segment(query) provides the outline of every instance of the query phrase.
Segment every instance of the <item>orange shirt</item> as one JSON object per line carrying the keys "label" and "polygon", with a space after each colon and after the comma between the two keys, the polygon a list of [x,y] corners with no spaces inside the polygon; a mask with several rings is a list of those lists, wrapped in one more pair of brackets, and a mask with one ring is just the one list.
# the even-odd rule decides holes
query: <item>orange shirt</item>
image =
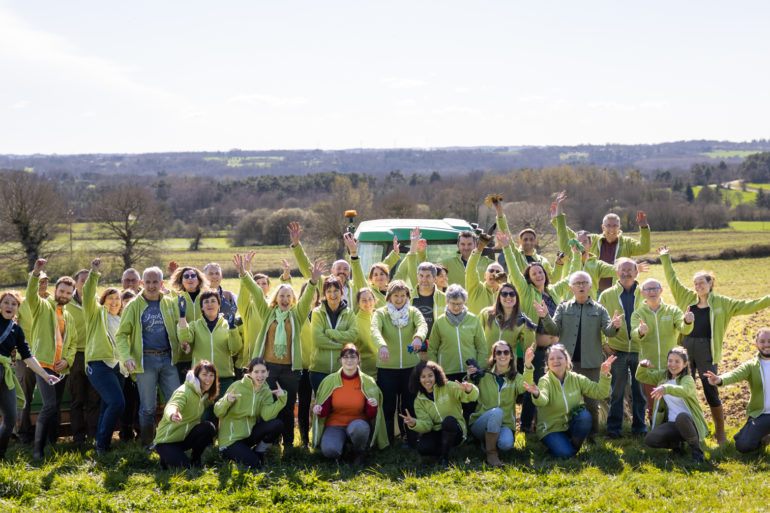
{"label": "orange shirt", "polygon": [[[54,364],[61,359],[64,337],[66,326],[63,314],[63,308],[60,304],[56,306],[57,328],[55,331],[55,342],[56,346]],[[48,368],[54,371],[54,366],[45,364],[40,362],[41,367]]]}
{"label": "orange shirt", "polygon": [[369,420],[365,414],[366,400],[361,388],[361,380],[358,374],[351,378],[347,378],[343,372],[342,377],[342,386],[333,390],[331,397],[331,410],[326,421],[326,426],[346,426],[356,419]]}

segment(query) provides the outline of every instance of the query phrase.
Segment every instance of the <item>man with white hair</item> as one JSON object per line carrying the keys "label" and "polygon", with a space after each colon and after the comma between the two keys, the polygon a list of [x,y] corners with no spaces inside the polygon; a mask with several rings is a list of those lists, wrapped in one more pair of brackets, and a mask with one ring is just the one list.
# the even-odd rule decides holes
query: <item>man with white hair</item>
{"label": "man with white hair", "polygon": [[159,267],[151,267],[144,270],[142,277],[143,292],[127,305],[121,317],[120,325],[115,338],[121,361],[128,371],[135,374],[140,398],[140,435],[143,447],[148,448],[151,444],[154,437],[154,429],[157,388],[159,384],[164,397],[168,400],[179,385],[179,377],[175,366],[179,355],[179,346],[176,327],[180,314],[176,299],[162,294],[163,272]]}
{"label": "man with white hair", "polygon": [[[614,337],[623,325],[623,314],[615,310],[611,318],[606,308],[591,298],[591,277],[585,271],[575,271],[569,277],[569,285],[574,297],[559,304],[553,317],[548,315],[548,310],[544,302],[536,303],[537,313],[543,321],[544,328],[549,334],[559,336],[559,342],[565,346],[571,357],[573,364],[573,371],[583,375],[598,383],[601,365],[603,361],[602,344],[602,334],[608,337]],[[598,401],[585,397],[586,406],[593,418],[591,435],[595,435],[598,425]]]}

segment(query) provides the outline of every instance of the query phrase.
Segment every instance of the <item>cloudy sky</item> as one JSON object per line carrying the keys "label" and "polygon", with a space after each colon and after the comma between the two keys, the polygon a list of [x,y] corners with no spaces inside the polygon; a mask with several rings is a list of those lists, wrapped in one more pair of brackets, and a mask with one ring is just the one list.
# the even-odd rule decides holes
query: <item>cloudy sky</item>
{"label": "cloudy sky", "polygon": [[740,141],[770,137],[770,39],[767,28],[770,6],[766,1],[633,2],[611,1],[368,1],[295,1],[229,0],[224,2],[180,1],[0,1],[0,153],[82,153],[321,148],[648,143],[701,138]]}

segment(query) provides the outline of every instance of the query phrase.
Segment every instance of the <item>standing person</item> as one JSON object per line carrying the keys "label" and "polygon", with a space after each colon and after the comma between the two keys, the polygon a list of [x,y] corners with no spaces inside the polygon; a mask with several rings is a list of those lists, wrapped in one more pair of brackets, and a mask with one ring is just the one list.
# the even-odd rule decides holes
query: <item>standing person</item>
{"label": "standing person", "polygon": [[356,316],[356,322],[358,329],[358,337],[355,343],[360,355],[360,366],[362,371],[366,374],[373,377],[377,377],[377,368],[376,364],[378,348],[372,337],[370,328],[373,314],[375,310],[376,300],[373,292],[369,287],[365,287],[358,290],[356,298],[358,309]]}
{"label": "standing person", "polygon": [[547,349],[547,372],[536,385],[524,382],[525,389],[532,394],[533,400],[538,409],[537,434],[552,455],[558,458],[567,458],[576,455],[591,432],[592,418],[583,403],[587,398],[602,399],[609,397],[611,380],[610,369],[616,357],[610,356],[601,364],[598,383],[583,375],[573,372],[570,354],[563,344],[554,344]]}
{"label": "standing person", "polygon": [[15,291],[5,291],[0,296],[0,412],[2,416],[2,423],[0,427],[0,461],[4,460],[7,448],[16,421],[17,407],[23,408],[25,400],[21,385],[12,370],[11,354],[15,349],[28,368],[43,380],[51,387],[61,380],[58,376],[48,374],[40,365],[31,352],[22,329],[14,320],[22,301],[19,293]]}
{"label": "standing person", "polygon": [[[200,291],[209,287],[208,281],[202,272],[195,267],[185,266],[175,267],[170,277],[170,297],[177,299],[180,316],[185,317],[188,322],[196,321],[202,317],[202,313],[200,301]],[[187,372],[191,367],[191,355],[180,351],[175,364],[180,382],[184,380]],[[169,267],[173,268],[174,262]]]}
{"label": "standing person", "polygon": [[[658,280],[648,279],[642,285],[642,294],[645,299],[643,304],[632,314],[632,341],[638,343],[640,348],[639,357],[643,360],[650,360],[656,368],[664,368],[668,351],[676,346],[680,335],[690,334],[693,328],[694,315],[690,310],[683,314],[681,310],[675,306],[662,303],[662,286]],[[651,417],[654,412],[653,401],[651,394],[653,387],[648,384],[643,387],[647,399],[648,413]]]}
{"label": "standing person", "polygon": [[409,382],[410,389],[416,396],[414,403],[415,417],[410,416],[409,408],[403,414],[398,414],[404,419],[404,423],[410,430],[421,434],[417,444],[417,450],[421,455],[437,457],[441,466],[446,467],[452,450],[466,438],[467,432],[466,423],[462,413],[462,404],[475,402],[479,395],[479,389],[470,382],[453,382],[448,380],[441,366],[432,361],[421,362],[412,370]]}
{"label": "standing person", "polygon": [[123,272],[121,280],[121,285],[123,290],[131,290],[137,296],[141,291],[141,278],[137,270],[133,268],[128,268]]}
{"label": "standing person", "polygon": [[[302,370],[299,382],[297,397],[297,422],[300,433],[303,448],[308,449],[310,445],[310,439],[311,405],[314,391],[311,384],[310,373],[310,367],[313,355],[313,335],[311,325],[313,311],[321,304],[319,291],[316,287],[310,307],[311,312],[303,324],[301,330],[302,362]],[[305,282],[302,286],[300,292],[300,297],[302,297],[309,283]]]}
{"label": "standing person", "polygon": [[[487,371],[478,380],[479,396],[476,410],[470,417],[471,431],[476,438],[484,442],[487,464],[498,467],[503,465],[498,456],[498,450],[505,451],[511,450],[515,442],[516,416],[516,397],[525,391],[524,382],[532,383],[534,369],[532,364],[535,354],[534,344],[527,349],[524,356],[524,375],[518,373],[513,358],[514,354],[512,346],[506,340],[499,340],[492,345]],[[467,380],[472,381],[480,370],[478,367],[469,366],[467,372]]]}
{"label": "standing person", "polygon": [[242,255],[234,255],[233,262],[241,277],[242,294],[248,291],[263,321],[262,326],[256,340],[252,356],[264,358],[269,372],[268,382],[271,387],[275,387],[277,382],[286,392],[287,401],[279,416],[283,424],[282,437],[285,451],[293,446],[294,438],[294,409],[303,365],[301,337],[302,328],[310,312],[310,304],[325,267],[321,262],[316,262],[311,269],[309,284],[298,302],[291,286],[283,283],[275,290],[269,304],[265,299],[263,291],[256,284],[250,275],[245,272]]}
{"label": "standing person", "polygon": [[[203,289],[200,293],[200,301],[202,312],[202,317],[188,324],[186,319],[180,316],[177,326],[177,333],[181,350],[192,355],[192,365],[196,366],[197,362],[205,360],[211,362],[216,366],[220,387],[220,394],[235,381],[232,356],[238,353],[242,345],[241,336],[234,322],[234,314],[230,313],[227,318],[220,312],[220,292],[215,289]],[[216,418],[210,405],[204,412],[202,417],[203,421],[213,421],[216,425]],[[217,401],[222,395],[217,395],[211,402]]]}
{"label": "standing person", "polygon": [[180,314],[177,300],[161,294],[161,289],[163,282],[163,271],[157,267],[151,267],[144,270],[142,275],[143,291],[125,307],[115,339],[121,359],[128,372],[135,376],[140,399],[139,423],[141,443],[144,448],[149,448],[154,437],[154,431],[157,393],[158,385],[166,401],[180,385],[179,376],[175,365],[180,352],[176,328]]}
{"label": "standing person", "polygon": [[625,395],[630,373],[630,382],[632,413],[632,434],[646,434],[644,415],[646,402],[641,383],[636,378],[636,371],[639,361],[639,343],[632,340],[632,313],[642,305],[642,288],[636,280],[639,272],[636,262],[626,257],[621,257],[616,263],[618,279],[616,284],[602,292],[598,302],[608,311],[618,311],[623,313],[624,325],[613,337],[607,337],[603,349],[605,354],[617,356],[612,366],[612,389],[609,413],[607,419],[607,437],[612,438],[620,438],[622,429]]}
{"label": "standing person", "polygon": [[358,327],[353,309],[342,296],[342,283],[334,276],[330,276],[323,282],[321,304],[312,311],[311,322],[313,354],[310,366],[310,379],[313,390],[317,393],[320,384],[326,376],[338,370],[340,365],[339,352],[346,344],[355,342],[358,337]]}
{"label": "standing person", "polygon": [[637,379],[647,384],[655,385],[651,395],[655,401],[653,418],[651,424],[652,428],[645,438],[645,444],[654,448],[678,449],[684,441],[690,446],[693,461],[700,464],[705,460],[700,444],[708,433],[705,420],[698,399],[694,380],[689,372],[687,350],[680,346],[671,349],[667,354],[666,368],[657,370],[649,360],[642,360],[637,369]]}
{"label": "standing person", "polygon": [[122,386],[127,372],[121,368],[119,353],[117,349],[116,339],[123,307],[118,289],[114,287],[105,288],[97,302],[96,293],[100,273],[101,259],[96,257],[91,263],[91,269],[83,288],[83,313],[85,318],[86,338],[85,358],[88,378],[93,388],[98,390],[101,400],[95,444],[97,455],[101,455],[110,450],[113,433],[125,406]]}
{"label": "standing person", "polygon": [[577,244],[570,244],[572,251],[571,258],[576,261],[577,267],[573,266],[571,261],[570,268],[574,270],[581,270],[586,272],[591,276],[592,282],[592,286],[591,295],[594,299],[598,298],[600,292],[599,285],[602,279],[615,277],[617,272],[615,266],[600,260],[593,254],[588,249],[590,245],[589,231],[581,230],[576,233],[577,242],[583,245],[584,249],[580,251]]}
{"label": "standing person", "polygon": [[222,454],[226,459],[245,465],[252,469],[257,469],[265,463],[265,454],[271,443],[276,441],[284,430],[283,421],[278,417],[287,404],[287,396],[278,383],[275,390],[271,390],[267,382],[269,372],[265,360],[260,357],[252,359],[242,379],[232,384],[224,396],[214,405],[214,411],[220,420],[219,447]]}
{"label": "standing person", "polygon": [[354,344],[346,344],[339,353],[340,367],[338,371],[325,377],[318,388],[316,404],[313,409],[314,415],[314,432],[313,439],[314,447],[320,448],[325,457],[339,461],[343,454],[345,443],[349,440],[353,446],[354,464],[360,466],[365,463],[366,449],[376,444],[381,449],[388,445],[382,412],[379,406],[382,401],[382,395],[373,378],[359,371],[360,355]]}
{"label": "standing person", "polygon": [[222,289],[221,284],[223,276],[220,264],[212,262],[205,265],[203,269],[205,276],[209,283],[209,288],[216,290],[220,298],[220,312],[226,319],[232,315],[234,319],[237,312],[237,296],[233,292]]}
{"label": "standing person", "polygon": [[715,436],[720,445],[726,441],[724,426],[724,413],[717,388],[710,384],[704,374],[705,371],[718,373],[718,365],[721,360],[723,339],[732,316],[750,314],[770,306],[770,294],[758,299],[737,300],[715,293],[713,289],[716,281],[715,277],[710,272],[700,271],[693,276],[693,289],[685,287],[677,277],[671,262],[671,258],[667,247],[663,246],[658,250],[667,282],[677,305],[681,310],[689,309],[694,315],[694,324],[692,332],[680,342],[687,349],[692,362],[690,369],[695,377],[696,370],[700,376],[705,396],[710,407],[715,426]]}
{"label": "standing person", "polygon": [[[476,246],[476,240],[473,232],[465,230],[459,233],[457,241],[458,251],[454,256],[444,259],[440,262],[448,271],[448,285],[454,284],[465,285],[466,281],[466,270],[473,251]],[[482,269],[486,269],[493,261],[487,257],[480,255],[476,265]]]}
{"label": "standing person", "polygon": [[422,262],[417,265],[418,252],[427,248],[427,242],[421,236],[419,229],[414,229],[410,234],[410,249],[401,267],[407,269],[407,278],[417,285],[410,290],[412,301],[412,306],[419,310],[426,322],[428,330],[426,337],[429,341],[433,325],[444,310],[446,305],[446,295],[441,291],[436,282],[438,267],[430,262]]}
{"label": "standing person", "polygon": [[[427,332],[427,325],[420,311],[409,305],[410,289],[403,280],[394,280],[389,285],[386,297],[387,305],[376,310],[372,319],[370,333],[378,348],[377,367],[377,384],[383,395],[382,405],[388,441],[392,444],[394,439],[394,416],[397,409],[401,413],[413,408],[414,394],[409,387],[409,381],[412,370],[420,361],[418,353],[422,348]],[[407,443],[411,448],[416,448],[416,437],[411,429],[406,431]]]}
{"label": "standing person", "polygon": [[750,389],[750,399],[747,405],[747,422],[734,437],[736,450],[741,453],[746,453],[754,451],[770,443],[770,328],[765,327],[758,330],[755,340],[755,346],[758,351],[756,357],[745,362],[735,369],[725,374],[718,376],[710,371],[705,371],[704,375],[712,386],[724,386],[743,381],[748,381]]}
{"label": "standing person", "polygon": [[[603,306],[591,298],[591,277],[583,271],[572,272],[568,279],[574,298],[559,304],[553,317],[549,316],[547,306],[542,302],[538,305],[538,314],[541,318],[548,333],[559,336],[559,342],[565,346],[570,356],[570,363],[575,373],[580,374],[595,382],[599,380],[603,356],[602,349],[603,344],[602,335],[613,338],[623,326],[623,315],[615,311],[612,318]],[[585,402],[593,420],[588,441],[597,434],[599,421],[597,400],[589,395]]]}
{"label": "standing person", "polygon": [[480,279],[477,264],[482,252],[489,242],[485,240],[480,240],[477,248],[473,250],[468,261],[469,267],[466,271],[464,285],[468,294],[468,308],[473,314],[478,315],[480,311],[492,305],[501,283],[506,281],[506,275],[504,269],[499,263],[495,262],[490,263],[485,269],[483,283]]}
{"label": "standing person", "polygon": [[[589,234],[589,250],[602,261],[613,265],[617,258],[639,256],[647,253],[651,250],[650,237],[650,230],[646,215],[641,209],[637,214],[637,223],[640,229],[640,237],[639,241],[622,234],[620,227],[620,219],[617,214],[609,213],[603,217],[601,234]],[[562,203],[567,199],[566,191],[562,191],[557,197],[551,209],[552,224],[556,227],[560,251],[568,253],[568,240],[576,237],[576,233],[565,225]],[[614,280],[610,278],[601,278],[598,287],[599,293],[613,285]]]}
{"label": "standing person", "polygon": [[[219,384],[217,378],[217,370],[214,364],[206,360],[200,360],[186,376],[185,382],[175,390],[165,407],[154,442],[154,449],[159,455],[162,468],[185,468],[201,466],[201,457],[205,449],[212,444],[217,432],[216,426],[211,421],[201,421],[201,416],[205,408],[210,405],[219,394]],[[190,459],[184,452],[188,450],[192,450]]]}
{"label": "standing person", "polygon": [[[352,233],[345,233],[343,236],[344,242],[350,254],[352,272],[353,288],[355,292],[364,287],[369,287],[375,295],[376,301],[376,309],[385,306],[385,296],[387,292],[387,287],[390,280],[390,271],[399,261],[399,249],[398,240],[395,236],[393,249],[382,262],[377,262],[373,264],[368,273],[368,277],[365,279],[361,261],[357,255],[358,241],[354,238]],[[406,274],[401,265],[396,272],[396,278]]]}
{"label": "standing person", "polygon": [[[138,390],[136,383],[135,377],[132,373],[122,382],[122,390],[125,404],[122,413],[119,418],[119,440],[126,442],[131,441],[140,435],[139,412],[139,408],[140,402]],[[121,313],[130,301],[134,299],[137,295],[132,288],[124,288],[120,293],[120,298],[122,306]],[[140,286],[141,280],[137,271],[136,289],[141,290]],[[125,277],[122,281],[125,287]],[[124,277],[126,276],[126,272],[124,272]]]}
{"label": "standing person", "polygon": [[[63,376],[67,375],[75,357],[76,347],[74,341],[77,337],[76,324],[71,314],[64,308],[75,292],[75,282],[71,277],[65,276],[59,278],[56,283],[53,298],[41,299],[38,294],[38,278],[47,263],[46,259],[39,259],[35,262],[28,284],[26,293],[33,324],[33,354],[48,374]],[[46,442],[56,443],[59,420],[61,399],[64,391],[64,381],[59,381],[54,383],[37,374],[36,381],[43,402],[43,406],[36,420],[33,456],[36,460],[43,458]]]}

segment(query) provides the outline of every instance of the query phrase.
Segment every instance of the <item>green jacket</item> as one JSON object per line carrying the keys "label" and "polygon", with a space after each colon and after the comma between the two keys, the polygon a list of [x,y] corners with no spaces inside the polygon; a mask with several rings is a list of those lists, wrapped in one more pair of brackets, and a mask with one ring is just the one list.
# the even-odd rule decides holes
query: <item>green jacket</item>
{"label": "green jacket", "polygon": [[336,326],[332,327],[326,308],[325,301],[314,309],[311,318],[311,323],[313,350],[313,354],[309,369],[319,373],[330,374],[339,370],[340,366],[339,358],[341,349],[348,343],[355,343],[358,338],[358,325],[352,308],[348,307],[344,308],[338,317]]}
{"label": "green jacket", "polygon": [[[557,282],[562,278],[563,270],[563,266],[558,264],[551,265],[548,259],[536,252],[532,256],[534,260],[541,263],[546,271],[551,282]],[[517,260],[518,268],[522,270],[528,265],[527,257],[523,254],[522,247],[514,247],[513,255]],[[505,232],[509,232],[506,215],[502,217],[496,217],[497,229]],[[514,244],[513,238],[515,235],[511,234],[512,239],[511,244]]]}
{"label": "green jacket", "polygon": [[[141,318],[142,313],[148,307],[144,295],[140,294],[127,305],[122,314],[120,325],[116,337],[116,343],[120,356],[122,364],[129,360],[134,360],[136,367],[135,373],[143,373],[143,348]],[[176,328],[179,317],[177,299],[160,295],[160,308],[169,341],[173,365],[177,363],[180,351]]]}
{"label": "green jacket", "polygon": [[237,354],[242,346],[241,335],[237,329],[229,329],[229,324],[220,314],[213,332],[209,330],[204,316],[182,328],[177,326],[179,342],[187,342],[191,346],[192,368],[201,360],[208,360],[216,366],[219,378],[230,378],[235,376],[232,356]]}
{"label": "green jacket", "polygon": [[[539,290],[533,285],[527,282],[522,273],[524,269],[519,267],[513,255],[510,245],[503,249],[505,259],[509,270],[508,278],[518,291],[521,311],[535,323],[539,317],[534,306],[534,301],[541,302],[543,297]],[[556,283],[551,283],[546,287],[546,291],[558,306],[564,295],[570,292],[568,275]],[[535,332],[526,329],[524,332],[525,339],[524,346],[527,347],[535,341]]]}
{"label": "green jacket", "polygon": [[533,383],[534,367],[525,368],[524,374],[517,373],[513,381],[504,376],[502,386],[499,386],[495,376],[492,372],[488,371],[483,375],[478,384],[479,394],[476,410],[470,417],[469,421],[472,425],[481,415],[494,408],[500,408],[503,412],[503,426],[507,427],[515,433],[516,429],[516,402],[517,396],[526,392],[523,383]]}
{"label": "green jacket", "polygon": [[[682,311],[675,306],[662,303],[656,312],[652,311],[647,304],[643,303],[632,315],[632,341],[639,344],[639,361],[647,359],[651,361],[655,368],[665,368],[666,366],[668,352],[677,345],[679,334],[686,335],[692,331],[694,325],[685,323]],[[648,331],[646,335],[640,335],[638,330],[641,320],[648,325]]]}
{"label": "green jacket", "polygon": [[[710,292],[708,299],[710,310],[711,332],[712,333],[711,346],[712,362],[716,364],[721,361],[723,338],[732,317],[736,315],[744,315],[753,313],[770,306],[770,294],[756,300],[737,300]],[[666,279],[676,303],[683,311],[689,306],[697,304],[698,300],[697,293],[693,290],[686,287],[677,279],[669,254],[663,254],[660,258],[663,266]]]}
{"label": "green jacket", "polygon": [[251,300],[251,295],[247,288],[241,286],[237,298],[237,308],[242,320],[241,332],[242,336],[242,347],[236,360],[236,364],[238,368],[247,368],[251,360],[251,356],[253,352],[257,337],[261,331],[262,321],[259,311],[255,302]]}
{"label": "green jacket", "polygon": [[549,370],[538,382],[539,393],[538,397],[532,397],[532,401],[537,407],[537,432],[540,439],[552,432],[565,432],[576,408],[583,403],[583,396],[596,399],[606,399],[610,395],[611,377],[600,374],[599,383],[595,382],[584,376],[567,370],[563,383]]}
{"label": "green jacket", "polygon": [[[370,422],[370,440],[369,447],[377,446],[380,450],[386,448],[389,443],[384,421],[382,393],[376,384],[375,379],[359,370],[359,376],[361,380],[361,390],[366,399],[375,398],[378,404],[377,414],[374,420]],[[342,386],[341,368],[325,377],[321,382],[317,391],[315,404],[324,404],[331,395],[335,389]],[[322,436],[325,426],[326,418],[313,414],[313,444],[314,448],[320,448]]]}
{"label": "green jacket", "polygon": [[83,287],[83,293],[84,297],[82,309],[85,320],[86,334],[85,362],[99,361],[116,359],[117,346],[114,337],[108,332],[108,309],[103,305],[99,305],[96,299],[96,291],[100,273],[95,273],[91,271]]}
{"label": "green jacket", "polygon": [[[664,384],[669,380],[666,375],[667,369],[652,369],[637,365],[636,379],[643,383],[654,386],[663,385],[667,394],[683,398],[697,428],[700,440],[704,439],[708,433],[707,425],[697,395],[695,383],[691,375],[683,373],[676,379],[676,384]],[[665,400],[656,399],[653,409],[652,429],[667,420],[667,404]]]}
{"label": "green jacket", "polygon": [[[416,337],[424,341],[427,334],[427,324],[422,315],[417,308],[409,306],[409,317],[407,325],[402,328],[397,328],[391,320],[387,306],[376,310],[373,315],[370,331],[371,336],[376,345],[378,353],[376,364],[378,368],[393,369],[405,369],[415,367],[420,361],[418,352],[409,352],[407,346],[411,346],[412,340]],[[379,350],[383,347],[387,347],[389,352],[389,362],[383,362],[379,357]]]}
{"label": "green jacket", "polygon": [[[72,299],[65,305],[64,309],[71,314],[74,322],[74,325],[78,334],[77,339],[72,339],[76,347],[76,352],[83,352],[86,350],[87,338],[86,317],[83,310],[85,299],[81,298],[81,303],[78,302],[74,295],[73,295]],[[82,294],[85,296],[85,289]]]}
{"label": "green jacket", "polygon": [[[368,287],[373,291],[376,301],[375,308],[379,308],[385,305],[385,295],[369,283],[363,271],[360,258],[356,257],[350,259],[353,287],[353,302],[350,306],[357,311],[357,307],[355,300],[358,291],[362,288]],[[395,265],[399,262],[399,256],[392,250],[383,262],[392,270]],[[403,279],[398,276],[405,275],[406,270],[402,270],[403,264],[397,271],[393,279]]]}
{"label": "green jacket", "polygon": [[721,376],[722,381],[718,386],[727,386],[742,381],[748,381],[750,388],[750,398],[747,407],[747,415],[752,418],[756,418],[764,413],[764,400],[763,375],[761,361],[759,355],[754,358],[750,359],[731,371]]}
{"label": "green jacket", "polygon": [[[292,356],[292,370],[303,370],[301,337],[302,329],[306,324],[314,294],[316,289],[316,285],[309,283],[296,305],[290,308],[289,318],[292,328],[291,350]],[[265,299],[262,289],[257,285],[249,274],[245,274],[241,279],[241,290],[246,289],[250,294],[260,316],[264,321],[261,326],[250,358],[259,356],[264,358],[265,341],[269,327],[275,320],[275,314],[278,307],[270,307]]]}
{"label": "green jacket", "polygon": [[445,314],[440,316],[432,328],[427,354],[428,360],[436,362],[441,365],[446,374],[464,373],[467,369],[466,360],[473,357],[481,367],[486,367],[486,363],[489,357],[489,351],[479,318],[471,312],[467,312],[462,322],[457,326],[453,326]]}
{"label": "green jacket", "polygon": [[[310,271],[312,267],[312,263],[305,253],[301,243],[291,247],[291,248],[297,262],[299,270],[305,279],[310,279]],[[354,311],[356,308],[356,296],[357,290],[352,280],[348,280],[343,291],[343,298],[347,301],[349,305],[353,305]],[[325,281],[326,277],[322,277],[317,286],[319,291],[323,290],[323,285]],[[351,278],[352,276],[352,265],[351,267]]]}
{"label": "green jacket", "polygon": [[[589,274],[591,278],[592,285],[590,294],[593,299],[597,299],[599,294],[599,283],[601,278],[610,278],[614,277],[613,284],[617,283],[617,271],[615,266],[600,260],[593,254],[590,253],[584,263],[581,258],[577,261],[578,265],[576,267],[572,265],[572,260],[576,260],[573,253],[570,262],[570,273],[581,270]],[[573,297],[571,290],[565,296],[565,300]]]}
{"label": "green jacket", "polygon": [[[467,264],[464,264],[460,253],[458,250],[455,255],[451,257],[442,260],[440,263],[446,267],[448,271],[448,284],[458,284],[464,287],[466,280],[466,274]],[[485,256],[478,259],[476,270],[478,273],[483,274],[489,264],[493,263],[494,261]],[[469,263],[471,257],[469,257]]]}
{"label": "green jacket", "polygon": [[[618,351],[639,353],[639,343],[632,340],[625,326],[626,319],[624,316],[624,326],[619,329],[615,336],[607,337],[607,344],[614,350]],[[608,313],[616,311],[620,313],[624,313],[623,307],[620,300],[620,296],[624,289],[621,283],[617,282],[612,287],[603,291],[599,298],[599,303],[605,307]],[[644,299],[641,293],[641,285],[635,281],[636,285],[634,292],[634,310],[638,309],[643,303]]]}
{"label": "green jacket", "polygon": [[[39,277],[30,273],[25,299],[32,317],[33,330],[30,345],[32,353],[40,363],[51,366],[55,364],[56,345],[55,341],[57,325],[56,304],[53,294],[46,299],[39,298],[38,287]],[[63,308],[63,316],[65,323],[65,330],[61,355],[62,359],[67,361],[68,365],[60,374],[68,374],[74,362],[77,350],[74,340],[78,339],[76,323],[71,313]]]}
{"label": "green jacket", "polygon": [[[231,384],[227,391],[214,405],[214,413],[220,420],[218,441],[220,450],[223,450],[237,441],[248,438],[258,419],[265,421],[271,420],[277,416],[287,403],[287,393],[278,397],[274,397],[266,381],[256,393],[251,377],[247,374],[242,379]],[[227,400],[228,393],[241,394],[232,403]]]}
{"label": "green jacket", "polygon": [[[180,442],[184,440],[191,429],[197,425],[204,410],[212,402],[208,400],[208,395],[201,395],[199,380],[193,376],[192,371],[188,371],[185,383],[175,390],[164,409],[163,416],[158,424],[154,444]],[[183,419],[178,423],[170,421],[170,415],[178,410]]]}
{"label": "green jacket", "polygon": [[[513,330],[507,329],[502,330],[498,321],[493,319],[491,326],[488,323],[489,316],[493,313],[493,306],[483,310],[479,316],[486,342],[486,346],[490,351],[493,344],[499,340],[503,340],[507,342],[513,350],[515,355],[517,346],[524,351],[531,343],[525,346],[528,337],[525,335],[534,333],[534,331],[527,328],[526,325],[516,326]],[[480,364],[485,365],[480,360]]]}
{"label": "green jacket", "polygon": [[[615,337],[619,330],[613,325],[608,312],[604,307],[589,296],[586,302],[582,306],[573,299],[563,302],[559,304],[553,317],[547,316],[543,318],[543,325],[549,334],[559,336],[559,342],[564,344],[574,361],[579,361],[582,368],[599,368],[603,361],[603,343],[602,334],[608,337]],[[574,355],[579,328],[581,339],[581,355]]]}
{"label": "green jacket", "polygon": [[460,385],[451,381],[442,386],[434,386],[433,393],[435,400],[431,400],[420,391],[417,395],[414,402],[416,425],[410,429],[419,433],[425,433],[441,430],[442,421],[449,416],[454,417],[461,426],[464,438],[468,434],[461,403],[470,403],[476,401],[479,396],[479,389],[474,385],[470,393],[466,393]]}
{"label": "green jacket", "polygon": [[477,316],[483,309],[493,305],[496,297],[496,290],[489,286],[482,280],[483,274],[480,274],[476,265],[481,255],[477,250],[474,250],[468,261],[468,269],[465,275],[465,281],[463,285],[468,293],[468,299],[467,304],[469,311]]}
{"label": "green jacket", "polygon": [[[169,297],[170,297],[177,301],[179,296],[183,296],[186,301],[186,312],[185,317],[188,323],[191,323],[202,318],[203,316],[200,301],[201,303],[201,296],[199,291],[194,302],[193,302],[189,293],[183,290],[181,293],[174,290],[169,291]],[[192,354],[187,354],[182,351],[179,351],[178,356],[178,362],[192,362]]]}
{"label": "green jacket", "polygon": [[355,344],[359,351],[361,359],[360,366],[363,372],[370,376],[376,376],[377,372],[377,366],[376,364],[378,349],[371,335],[371,323],[373,314],[360,310],[356,315],[356,322],[358,329],[358,336]]}

